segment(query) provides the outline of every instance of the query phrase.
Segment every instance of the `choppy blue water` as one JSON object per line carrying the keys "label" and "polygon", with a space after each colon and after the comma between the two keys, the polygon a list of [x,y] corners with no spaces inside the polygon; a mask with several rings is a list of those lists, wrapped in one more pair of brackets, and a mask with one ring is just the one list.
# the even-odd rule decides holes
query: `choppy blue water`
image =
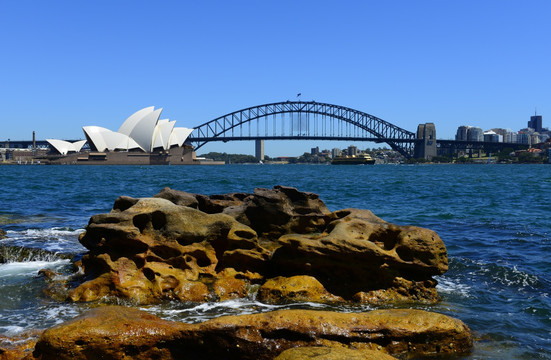
{"label": "choppy blue water", "polygon": [[[0,166],[0,227],[9,233],[0,243],[74,253],[85,252],[77,240],[92,214],[108,212],[119,195],[138,197],[152,196],[166,186],[183,191],[211,194],[235,192],[252,192],[255,187],[271,188],[278,184],[318,193],[331,210],[349,207],[366,208],[389,222],[422,226],[436,230],[447,245],[451,269],[438,279],[442,303],[424,308],[460,318],[474,331],[477,339],[473,354],[467,359],[551,359],[551,190],[551,165],[407,165],[344,166],[272,165],[230,165],[224,166],[139,167],[130,166]],[[44,280],[36,275],[38,270],[47,267],[68,273],[71,267],[68,260],[44,259],[40,261],[13,262],[0,265],[0,334],[12,335],[27,329],[48,327],[77,315],[88,306],[55,302],[42,294]],[[218,315],[270,310],[277,307],[246,300],[190,307],[177,304],[143,308],[169,320],[199,321]],[[316,304],[303,304],[298,306],[324,307]],[[347,308],[346,311],[367,310],[363,308]]]}

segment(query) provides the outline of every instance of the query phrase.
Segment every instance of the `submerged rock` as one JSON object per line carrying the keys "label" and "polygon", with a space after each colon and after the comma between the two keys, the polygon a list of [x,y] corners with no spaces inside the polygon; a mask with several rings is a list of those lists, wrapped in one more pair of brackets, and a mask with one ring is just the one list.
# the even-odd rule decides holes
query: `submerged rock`
{"label": "submerged rock", "polygon": [[32,353],[42,331],[34,330],[22,333],[12,337],[0,335],[0,359],[6,360],[32,359]]}
{"label": "submerged rock", "polygon": [[[260,298],[273,302],[304,301],[352,301],[374,303],[393,301],[437,302],[436,281],[431,277],[444,273],[448,267],[446,248],[436,233],[430,230],[412,226],[400,226],[388,223],[367,210],[349,209],[330,212],[316,194],[299,191],[289,187],[277,186],[272,189],[255,189],[253,194],[239,193],[207,196],[187,193],[166,188],[152,198],[138,199],[122,196],[117,199],[110,213],[93,216],[79,240],[90,251],[81,260],[87,281],[71,291],[68,297],[74,301],[95,301],[114,296],[145,304],[161,300],[206,301],[221,300],[251,296],[250,290],[261,286]],[[274,285],[274,278],[282,285]],[[302,277],[298,284],[296,276]]]}
{"label": "submerged rock", "polygon": [[[461,321],[439,314],[418,310],[379,310],[366,313],[342,313],[308,310],[281,310],[267,313],[222,317],[197,324],[188,324],[163,320],[137,309],[108,306],[96,308],[74,319],[46,330],[39,339],[33,354],[35,359],[80,359],[99,358],[122,359],[126,358],[139,359],[239,359],[270,360],[279,355],[285,350],[298,347],[320,347],[371,350],[379,350],[392,355],[409,356],[464,354],[470,351],[472,344],[470,331]],[[377,358],[386,359],[382,354]]]}
{"label": "submerged rock", "polygon": [[71,259],[74,255],[55,252],[42,249],[18,246],[0,245],[0,263],[15,262],[44,261],[52,261],[64,259]]}

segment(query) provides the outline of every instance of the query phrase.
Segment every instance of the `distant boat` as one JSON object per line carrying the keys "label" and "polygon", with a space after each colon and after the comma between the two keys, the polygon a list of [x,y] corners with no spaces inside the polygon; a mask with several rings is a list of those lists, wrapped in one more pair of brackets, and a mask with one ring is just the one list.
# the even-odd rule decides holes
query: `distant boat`
{"label": "distant boat", "polygon": [[375,164],[375,159],[373,159],[370,155],[366,154],[361,154],[357,156],[351,155],[353,156],[338,156],[334,158],[331,162],[332,165],[371,165]]}

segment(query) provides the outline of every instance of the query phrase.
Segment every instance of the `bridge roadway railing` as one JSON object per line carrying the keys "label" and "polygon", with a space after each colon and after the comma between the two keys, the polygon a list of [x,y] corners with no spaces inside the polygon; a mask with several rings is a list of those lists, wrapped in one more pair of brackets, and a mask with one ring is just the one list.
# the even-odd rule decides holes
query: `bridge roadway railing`
{"label": "bridge roadway railing", "polygon": [[232,112],[196,127],[188,139],[198,149],[207,143],[213,141],[258,140],[345,140],[384,142],[407,157],[412,157],[415,141],[415,134],[370,114],[346,107],[326,103],[294,101],[282,102],[260,105]]}

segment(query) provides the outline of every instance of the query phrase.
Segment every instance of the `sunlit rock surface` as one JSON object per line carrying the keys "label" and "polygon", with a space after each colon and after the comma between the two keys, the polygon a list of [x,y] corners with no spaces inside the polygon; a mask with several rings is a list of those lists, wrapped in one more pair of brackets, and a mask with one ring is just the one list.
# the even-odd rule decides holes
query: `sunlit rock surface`
{"label": "sunlit rock surface", "polygon": [[398,356],[403,355],[414,356],[464,354],[471,350],[472,342],[470,331],[462,322],[444,315],[417,310],[379,310],[366,313],[342,313],[308,310],[283,310],[257,314],[221,317],[197,324],[188,324],[163,320],[142,311],[130,308],[107,306],[94,309],[74,319],[44,331],[37,344],[34,353],[35,359],[152,359],[243,359],[266,360],[275,358],[285,350],[297,347],[320,347],[375,350]]}
{"label": "sunlit rock surface", "polygon": [[[350,301],[369,303],[404,301],[433,302],[439,300],[433,276],[443,274],[448,268],[446,248],[435,231],[412,226],[400,226],[388,223],[377,217],[369,210],[347,209],[330,212],[318,195],[276,185],[272,190],[256,188],[253,194],[240,193],[210,196],[187,193],[166,188],[152,198],[118,197],[111,213],[94,215],[79,240],[89,251],[79,264],[84,270],[86,281],[68,293],[71,301],[95,301],[114,297],[128,299],[140,304],[150,304],[161,300],[202,301],[215,301],[255,296],[251,292],[261,287],[260,298],[270,302],[315,301],[323,302]],[[275,278],[283,286],[279,290],[274,287]]]}
{"label": "sunlit rock surface", "polygon": [[274,360],[392,360],[396,358],[381,351],[362,349],[352,349],[341,347],[298,347],[286,350],[276,357]]}

